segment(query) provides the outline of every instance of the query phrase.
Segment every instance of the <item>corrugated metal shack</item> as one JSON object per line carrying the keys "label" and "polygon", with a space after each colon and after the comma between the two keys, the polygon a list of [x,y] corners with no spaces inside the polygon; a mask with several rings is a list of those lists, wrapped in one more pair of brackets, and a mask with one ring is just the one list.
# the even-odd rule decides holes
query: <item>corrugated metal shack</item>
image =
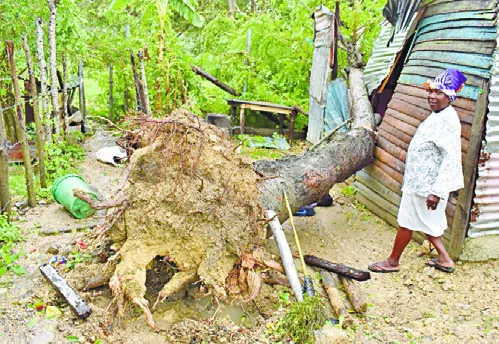
{"label": "corrugated metal shack", "polygon": [[[490,90],[490,107],[488,99],[490,77],[494,70],[494,60],[496,53],[498,0],[486,0],[456,1],[442,0],[426,1],[409,0],[400,2],[420,5],[412,18],[412,25],[406,25],[405,29],[394,32],[392,46],[387,46],[388,34],[386,29],[382,30],[373,50],[372,57],[365,69],[366,81],[370,91],[374,109],[383,116],[375,151],[374,162],[356,175],[357,199],[373,212],[391,224],[397,226],[396,216],[398,211],[407,147],[418,126],[430,113],[422,84],[450,67],[457,68],[465,74],[468,81],[453,105],[458,113],[462,126],[461,138],[463,165],[466,187],[457,193],[452,193],[446,208],[448,228],[443,237],[451,254],[456,257],[461,253],[471,218],[470,236],[499,233],[499,78],[494,76]],[[486,139],[484,150],[480,151],[484,134]],[[477,180],[476,197],[472,203]],[[401,20],[408,20],[407,14]],[[477,177],[478,166],[481,172]],[[424,239],[421,235],[415,239]]]}

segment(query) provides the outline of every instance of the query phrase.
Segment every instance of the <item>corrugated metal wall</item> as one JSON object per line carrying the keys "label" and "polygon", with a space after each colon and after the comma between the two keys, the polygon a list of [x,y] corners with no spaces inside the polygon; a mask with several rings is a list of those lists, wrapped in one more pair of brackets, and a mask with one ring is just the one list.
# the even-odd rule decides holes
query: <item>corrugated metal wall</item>
{"label": "corrugated metal wall", "polygon": [[[391,224],[397,226],[396,216],[398,211],[407,148],[418,126],[430,113],[422,83],[433,78],[447,68],[453,67],[462,71],[469,80],[457,100],[453,104],[460,118],[462,126],[461,140],[462,144],[463,162],[467,151],[477,96],[482,80],[488,80],[493,61],[496,36],[496,13],[494,9],[498,0],[486,1],[433,1],[427,5],[425,15],[419,24],[415,34],[415,42],[410,52],[379,130],[374,162],[356,175],[357,199],[369,209]],[[446,212],[450,229],[455,213],[457,196],[454,192],[448,201]],[[449,239],[449,228],[444,235],[444,239]]]}
{"label": "corrugated metal wall", "polygon": [[483,145],[478,168],[478,177],[476,183],[474,203],[468,236],[474,237],[499,234],[499,54],[496,49],[495,56],[495,62],[490,85],[489,100],[489,111],[487,116],[485,141]]}
{"label": "corrugated metal wall", "polygon": [[323,133],[324,122],[323,122],[326,99],[327,83],[330,70],[330,61],[329,57],[331,48],[332,38],[332,30],[334,30],[334,14],[326,7],[321,5],[314,13],[315,25],[315,30],[314,49],[311,74],[310,79],[309,102],[309,120],[308,125],[307,140],[315,144],[319,142],[322,137]]}

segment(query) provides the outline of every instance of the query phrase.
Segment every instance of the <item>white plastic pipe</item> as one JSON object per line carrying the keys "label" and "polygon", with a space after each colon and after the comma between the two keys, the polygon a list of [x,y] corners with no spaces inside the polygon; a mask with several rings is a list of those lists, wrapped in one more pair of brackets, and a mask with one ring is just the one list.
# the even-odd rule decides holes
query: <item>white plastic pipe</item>
{"label": "white plastic pipe", "polygon": [[296,298],[299,302],[303,301],[303,294],[302,289],[294,263],[291,251],[287,242],[284,232],[275,212],[272,210],[268,210],[264,212],[268,219],[272,219],[269,224],[275,239],[277,243],[283,266],[292,289],[295,294]]}

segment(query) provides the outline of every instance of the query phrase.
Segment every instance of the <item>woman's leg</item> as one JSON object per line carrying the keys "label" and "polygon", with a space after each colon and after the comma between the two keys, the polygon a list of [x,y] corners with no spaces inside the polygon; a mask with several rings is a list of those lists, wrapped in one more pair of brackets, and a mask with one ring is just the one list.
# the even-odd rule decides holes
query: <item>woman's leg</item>
{"label": "woman's leg", "polygon": [[394,242],[392,250],[390,256],[386,260],[369,265],[369,269],[374,272],[378,271],[379,272],[398,271],[399,265],[399,261],[402,254],[408,244],[412,238],[412,231],[408,229],[403,227],[399,227]]}
{"label": "woman's leg", "polygon": [[450,257],[441,239],[441,237],[435,237],[428,235],[426,235],[428,239],[435,248],[436,249],[438,254],[438,258],[436,260],[438,264],[443,266],[446,267],[452,267],[454,264],[453,260]]}

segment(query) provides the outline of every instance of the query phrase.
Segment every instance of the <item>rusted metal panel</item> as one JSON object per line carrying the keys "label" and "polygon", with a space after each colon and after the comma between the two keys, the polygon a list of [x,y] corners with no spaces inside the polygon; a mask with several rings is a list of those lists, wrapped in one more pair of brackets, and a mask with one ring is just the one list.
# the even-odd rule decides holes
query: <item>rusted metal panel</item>
{"label": "rusted metal panel", "polygon": [[314,49],[311,74],[310,79],[309,102],[309,116],[307,140],[315,144],[319,142],[323,135],[324,121],[324,112],[326,100],[327,83],[330,69],[330,53],[332,41],[332,37],[334,28],[334,14],[326,7],[322,5],[314,11],[315,27]]}

